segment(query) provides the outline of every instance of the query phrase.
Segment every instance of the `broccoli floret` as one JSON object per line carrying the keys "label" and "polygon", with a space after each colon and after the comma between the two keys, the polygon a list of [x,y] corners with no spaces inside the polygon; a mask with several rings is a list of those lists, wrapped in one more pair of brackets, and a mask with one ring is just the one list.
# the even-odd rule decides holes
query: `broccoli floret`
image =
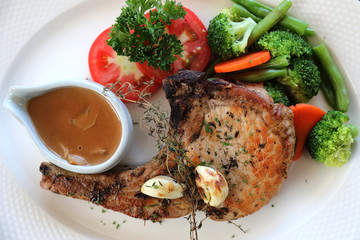
{"label": "broccoli floret", "polygon": [[282,103],[287,106],[293,105],[292,104],[283,85],[282,85],[275,81],[265,81],[264,83],[264,87],[272,98],[275,104],[276,103]]}
{"label": "broccoli floret", "polygon": [[302,57],[298,58],[292,58],[290,66],[288,69],[288,74],[285,76],[277,79],[278,82],[284,85],[292,99],[296,103],[305,103],[309,101],[313,96],[317,95],[320,89],[321,78],[320,77],[320,72],[314,61],[309,57]]}
{"label": "broccoli floret", "polygon": [[239,56],[244,53],[247,46],[247,42],[250,35],[256,24],[254,20],[250,18],[241,19],[237,15],[232,13],[229,9],[225,9],[217,15],[210,21],[208,29],[208,44],[214,54],[220,57],[224,60]]}
{"label": "broccoli floret", "polygon": [[312,47],[300,36],[296,34],[287,31],[279,30],[274,30],[276,31],[271,31],[265,34],[258,40],[256,45],[258,49],[265,50],[269,50],[272,57],[283,56],[283,55],[299,57],[305,55],[312,55]]}
{"label": "broccoli floret", "polygon": [[[296,57],[291,59],[289,67],[283,68],[269,68],[252,71],[247,71],[236,73],[230,74],[230,79],[235,79],[239,81],[250,82],[264,82],[275,79],[277,80],[277,82],[283,85],[286,91],[288,96],[293,103],[306,103],[314,96],[319,92],[321,83],[320,72],[317,66],[311,57]],[[222,76],[226,78],[226,75],[222,75]]]}
{"label": "broccoli floret", "polygon": [[316,160],[323,163],[328,166],[332,167],[340,167],[350,159],[351,153],[351,145],[354,141],[358,134],[358,130],[356,126],[352,124],[343,125],[345,122],[349,121],[349,117],[345,114],[340,111],[333,110],[335,111],[328,111],[318,123],[314,127],[310,132],[307,140],[308,144],[308,147],[311,157]]}

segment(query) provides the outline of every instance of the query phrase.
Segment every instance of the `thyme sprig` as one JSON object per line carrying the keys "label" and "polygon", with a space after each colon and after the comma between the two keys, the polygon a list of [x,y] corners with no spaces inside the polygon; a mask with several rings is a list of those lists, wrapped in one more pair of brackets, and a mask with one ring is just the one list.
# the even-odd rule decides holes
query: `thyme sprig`
{"label": "thyme sprig", "polygon": [[228,223],[233,224],[235,226],[244,233],[248,232],[242,228],[242,226],[237,224],[232,221],[228,221]]}
{"label": "thyme sprig", "polygon": [[[166,160],[165,163],[169,174],[180,183],[183,185],[185,198],[190,202],[191,208],[191,212],[189,216],[190,228],[190,240],[198,240],[197,230],[199,227],[196,223],[196,211],[198,207],[199,196],[194,177],[194,169],[195,167],[183,146],[181,141],[181,137],[178,132],[172,129],[169,124],[170,118],[167,110],[164,110],[161,105],[160,100],[156,103],[152,103],[147,99],[152,95],[146,90],[153,84],[153,80],[143,83],[147,86],[141,91],[137,89],[130,83],[122,83],[118,82],[108,85],[104,89],[104,95],[108,91],[113,91],[119,99],[137,104],[138,107],[144,110],[143,114],[140,117],[140,128],[155,139],[158,150],[162,150],[166,156]],[[140,97],[136,101],[127,99],[126,96],[131,93],[135,93]],[[177,167],[175,171],[169,164],[174,162]]]}

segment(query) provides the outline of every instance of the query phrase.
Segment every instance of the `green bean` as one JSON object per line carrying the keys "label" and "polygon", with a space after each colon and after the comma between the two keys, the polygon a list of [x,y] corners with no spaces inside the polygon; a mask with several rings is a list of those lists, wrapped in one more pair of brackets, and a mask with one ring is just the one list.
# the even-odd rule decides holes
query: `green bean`
{"label": "green bean", "polygon": [[257,69],[267,69],[271,68],[275,69],[284,68],[290,65],[290,57],[286,55],[282,55],[284,56],[280,56],[273,58],[272,58],[268,61],[264,63],[259,65],[252,68],[251,68],[252,70]]}
{"label": "green bean", "polygon": [[359,135],[359,130],[357,126],[353,124],[347,124],[348,128],[349,126],[351,130],[350,132],[352,137],[355,138]]}
{"label": "green bean", "polygon": [[283,77],[287,75],[289,73],[288,72],[287,68],[284,68],[280,69],[264,69],[239,73],[228,75],[224,74],[220,76],[226,79],[232,79],[240,81],[249,82],[261,82],[271,80],[279,77]]}
{"label": "green bean", "polygon": [[247,9],[240,5],[235,3],[231,8],[231,10],[237,14],[237,15],[243,17],[243,18],[247,18],[249,17],[251,18],[256,22],[262,21],[260,20],[263,19],[256,16],[247,10]]}
{"label": "green bean", "polygon": [[254,0],[234,0],[232,1],[240,5],[241,5],[247,9],[255,15],[261,18],[263,18],[272,10],[270,7],[266,6],[261,3]]}
{"label": "green bean", "polygon": [[323,75],[325,74],[321,74],[321,82],[320,86],[325,98],[326,102],[334,109],[336,109],[336,104],[334,92],[333,88],[329,82],[326,76]]}
{"label": "green bean", "polygon": [[[305,22],[292,16],[287,14],[279,21],[278,25],[285,28],[290,30],[300,35],[304,35],[305,33],[309,34],[306,36],[312,36],[315,32],[311,29],[308,30],[308,23]],[[247,9],[252,13],[258,17],[263,18],[272,11],[272,8],[254,0],[233,0],[233,3],[234,2],[241,5]]]}
{"label": "green bean", "polygon": [[308,27],[305,31],[304,34],[304,36],[314,36],[315,34],[315,30],[311,28]]}
{"label": "green bean", "polygon": [[291,0],[284,0],[277,6],[259,22],[257,24],[254,28],[248,40],[248,46],[249,46],[257,40],[266,32],[269,30],[278,22],[283,18],[288,10],[291,6],[292,4]]}
{"label": "green bean", "polygon": [[[245,8],[242,6],[238,4],[234,3],[235,4],[231,7],[231,11],[237,15],[243,18],[247,18],[249,17],[253,19],[257,24],[259,22],[263,19],[261,18],[260,18],[250,12]],[[286,31],[289,30],[281,26],[278,25],[280,24],[276,24],[274,27],[274,29],[282,30]],[[307,36],[312,36],[310,32]],[[307,33],[303,34],[306,35],[306,34]]]}
{"label": "green bean", "polygon": [[348,92],[346,86],[345,81],[341,73],[336,65],[333,60],[325,44],[322,43],[312,48],[313,49],[318,62],[323,70],[323,71],[330,83],[334,90],[336,106],[335,110],[338,110],[343,112],[347,112],[349,105],[349,101]]}
{"label": "green bean", "polygon": [[214,66],[224,60],[220,57],[217,57],[213,59],[209,62],[204,71],[207,78],[212,77],[215,73]]}

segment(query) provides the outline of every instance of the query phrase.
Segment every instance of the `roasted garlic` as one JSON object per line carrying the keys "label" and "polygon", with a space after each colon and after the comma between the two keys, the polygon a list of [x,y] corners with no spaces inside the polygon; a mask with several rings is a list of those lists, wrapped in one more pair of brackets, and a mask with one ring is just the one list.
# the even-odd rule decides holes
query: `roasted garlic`
{"label": "roasted garlic", "polygon": [[226,180],[224,176],[218,171],[212,168],[204,166],[197,166],[195,170],[195,179],[198,190],[205,203],[207,203],[211,206],[216,207],[223,203],[226,198],[228,194],[228,185]]}
{"label": "roasted garlic", "polygon": [[157,198],[174,199],[179,198],[183,196],[182,191],[183,193],[183,187],[172,178],[168,176],[157,176],[155,177],[150,179],[146,181],[143,185],[141,189],[141,192],[146,195]]}

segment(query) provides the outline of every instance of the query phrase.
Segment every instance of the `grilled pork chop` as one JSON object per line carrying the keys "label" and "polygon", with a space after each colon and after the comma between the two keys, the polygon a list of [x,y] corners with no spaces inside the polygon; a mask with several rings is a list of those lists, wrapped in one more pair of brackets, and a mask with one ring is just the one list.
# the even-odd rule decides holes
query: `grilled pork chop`
{"label": "grilled pork chop", "polygon": [[282,104],[273,104],[272,100],[260,85],[248,84],[235,84],[219,79],[207,80],[203,73],[196,73],[198,81],[193,81],[193,72],[181,71],[179,73],[168,78],[163,81],[163,86],[171,107],[171,127],[180,133],[181,139],[184,146],[193,162],[206,164],[220,171],[227,180],[229,188],[229,194],[223,204],[215,208],[207,206],[203,209],[211,219],[220,221],[240,218],[256,211],[269,202],[272,197],[278,193],[281,185],[286,177],[294,156],[295,132],[293,125],[293,112]]}
{"label": "grilled pork chop", "polygon": [[[167,218],[176,218],[190,214],[191,208],[189,201],[183,198],[175,199],[162,199],[149,197],[141,193],[140,190],[145,181],[158,175],[168,175],[168,171],[164,163],[165,155],[161,151],[157,156],[143,166],[135,169],[123,171],[115,168],[105,173],[89,175],[70,172],[60,168],[50,163],[41,163],[40,170],[42,174],[41,187],[56,193],[79,199],[90,201],[105,208],[124,213],[129,216],[146,220],[157,221]],[[174,163],[169,166],[175,167]]]}
{"label": "grilled pork chop", "polygon": [[[226,177],[229,187],[229,194],[226,200],[217,208],[200,204],[199,210],[205,211],[211,219],[220,221],[236,219],[255,212],[269,201],[273,196],[277,194],[283,181],[287,177],[287,173],[294,156],[295,136],[292,111],[288,108],[281,104],[274,104],[268,94],[260,85],[254,84],[231,83],[220,79],[206,79],[204,73],[182,70],[176,74],[163,80],[163,86],[171,108],[170,126],[174,130],[179,132],[183,144],[189,157],[193,162],[206,164],[220,171]],[[51,164],[43,163],[40,168],[43,175],[41,182],[42,187],[51,191],[100,204],[104,207],[118,211],[133,217],[157,221],[164,218],[174,218],[190,214],[191,207],[187,199],[164,200],[148,197],[140,193],[140,188],[146,180],[155,176],[168,174],[161,151],[158,156],[145,165],[134,170],[119,172],[113,170],[102,174],[92,175],[75,174],[61,169]]]}

